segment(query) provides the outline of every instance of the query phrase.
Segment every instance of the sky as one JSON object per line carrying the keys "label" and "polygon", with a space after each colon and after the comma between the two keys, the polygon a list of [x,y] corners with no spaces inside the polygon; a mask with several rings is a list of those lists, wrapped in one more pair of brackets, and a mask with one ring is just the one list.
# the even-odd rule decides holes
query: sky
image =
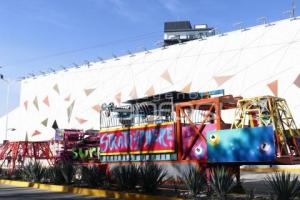
{"label": "sky", "polygon": [[[0,81],[0,116],[4,115],[7,111],[11,111],[19,105],[20,83],[20,77],[43,72],[48,72],[51,68],[56,70],[76,64],[82,64],[87,61],[94,61],[100,58],[107,59],[115,55],[119,56],[127,54],[128,50],[132,52],[140,52],[143,48],[152,49],[158,47],[163,39],[163,26],[165,21],[190,20],[192,24],[206,24],[217,29],[217,32],[226,32],[238,29],[233,25],[240,22],[246,27],[257,25],[260,17],[266,17],[269,22],[288,18],[286,11],[291,9],[291,0],[0,0],[0,67],[0,72],[9,82]],[[9,104],[7,109],[6,102],[8,88],[9,86]],[[295,0],[297,6],[299,0]]]}

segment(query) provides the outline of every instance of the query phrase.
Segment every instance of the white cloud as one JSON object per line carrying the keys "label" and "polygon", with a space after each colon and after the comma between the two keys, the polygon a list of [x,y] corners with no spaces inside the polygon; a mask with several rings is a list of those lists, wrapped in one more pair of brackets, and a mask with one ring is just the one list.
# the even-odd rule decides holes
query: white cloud
{"label": "white cloud", "polygon": [[159,0],[160,4],[166,9],[170,12],[173,13],[179,13],[183,11],[182,8],[183,10],[183,6],[180,1],[176,0]]}

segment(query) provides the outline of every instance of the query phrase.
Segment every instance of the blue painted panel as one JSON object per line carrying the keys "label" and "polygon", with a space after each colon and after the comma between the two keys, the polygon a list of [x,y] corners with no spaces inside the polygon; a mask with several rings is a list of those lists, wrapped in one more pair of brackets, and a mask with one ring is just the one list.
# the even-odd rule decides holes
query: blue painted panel
{"label": "blue painted panel", "polygon": [[270,162],[275,160],[275,147],[274,132],[272,126],[268,126],[266,127],[244,128],[238,129],[234,129],[213,131],[209,131],[207,135],[206,134],[208,153],[208,163],[233,162]]}

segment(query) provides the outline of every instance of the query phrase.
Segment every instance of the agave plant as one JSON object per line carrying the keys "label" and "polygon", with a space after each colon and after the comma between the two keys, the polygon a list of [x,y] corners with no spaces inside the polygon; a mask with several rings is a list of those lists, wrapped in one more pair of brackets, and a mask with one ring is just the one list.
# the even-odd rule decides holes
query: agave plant
{"label": "agave plant", "polygon": [[280,173],[276,173],[272,175],[268,176],[265,177],[265,182],[266,180],[267,185],[270,189],[275,195],[277,200],[290,200],[295,199],[298,194],[299,194],[299,190],[298,177],[294,176],[293,176],[289,173],[284,172]]}
{"label": "agave plant", "polygon": [[112,178],[116,183],[119,189],[124,190],[131,190],[135,189],[138,183],[139,177],[139,167],[135,165],[124,165],[122,166],[118,166],[114,167],[111,171],[111,176]]}
{"label": "agave plant", "polygon": [[246,200],[251,200],[255,199],[255,189],[250,189],[250,190],[246,192]]}
{"label": "agave plant", "polygon": [[72,163],[68,162],[61,162],[60,164],[59,162],[59,167],[62,175],[64,179],[64,183],[68,185],[72,183],[76,170]]}
{"label": "agave plant", "polygon": [[47,178],[50,183],[58,184],[62,184],[65,183],[65,180],[62,174],[60,166],[57,164],[55,164],[55,165],[48,168],[47,167],[46,174]]}
{"label": "agave plant", "polygon": [[99,166],[85,167],[85,166],[81,168],[82,176],[82,181],[90,186],[98,186],[103,185],[104,181],[107,180],[106,173],[106,168]]}
{"label": "agave plant", "polygon": [[218,197],[218,198],[222,200],[226,200],[228,194],[234,186],[235,184],[234,177],[235,176],[228,171],[228,170],[223,167],[217,167],[211,171],[210,184],[210,185],[215,193]]}
{"label": "agave plant", "polygon": [[22,171],[22,178],[27,181],[32,182],[41,182],[42,180],[45,176],[46,169],[40,162],[36,161],[34,162],[30,162],[26,165],[24,167]]}
{"label": "agave plant", "polygon": [[146,192],[151,193],[156,191],[158,187],[162,184],[163,180],[166,179],[167,175],[167,171],[160,166],[155,164],[151,164],[153,163],[149,164],[146,164],[140,167],[140,181],[142,189]]}
{"label": "agave plant", "polygon": [[191,166],[186,170],[184,171],[180,177],[181,181],[183,182],[185,186],[194,197],[204,190],[206,183],[205,174],[201,173],[200,170],[193,166]]}

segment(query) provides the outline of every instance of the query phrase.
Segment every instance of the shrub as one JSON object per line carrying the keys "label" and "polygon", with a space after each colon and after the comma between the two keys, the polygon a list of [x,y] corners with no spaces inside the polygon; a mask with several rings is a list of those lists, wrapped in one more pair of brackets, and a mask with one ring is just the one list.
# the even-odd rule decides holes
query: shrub
{"label": "shrub", "polygon": [[158,187],[162,184],[163,180],[167,177],[167,171],[165,170],[160,166],[150,163],[152,164],[146,164],[140,167],[140,181],[142,189],[146,192],[147,192],[151,193],[156,191]]}
{"label": "shrub", "polygon": [[82,181],[87,184],[91,187],[93,186],[97,187],[103,185],[104,181],[107,180],[106,173],[106,168],[102,167],[103,166],[99,166],[85,167],[85,166],[81,168],[82,176]]}
{"label": "shrub", "polygon": [[[22,177],[23,171],[22,169],[15,169],[11,175],[12,176],[10,176],[12,180],[22,180],[23,176]],[[44,174],[43,177],[44,179]]]}
{"label": "shrub", "polygon": [[235,183],[233,174],[232,174],[227,170],[223,167],[220,167],[216,168],[211,171],[210,184],[214,192],[215,192],[219,199],[224,200],[228,199],[227,198],[228,193],[230,192],[233,187]]}
{"label": "shrub", "polygon": [[45,177],[46,171],[45,167],[43,167],[41,163],[37,161],[33,162],[30,162],[26,165],[24,167],[21,173],[23,175],[21,175],[24,181],[25,180],[31,182],[41,182],[44,177]]}
{"label": "shrub", "polygon": [[2,169],[1,167],[0,173],[0,177],[6,179],[8,179],[9,178],[8,174],[8,170],[6,169]]}
{"label": "shrub", "polygon": [[290,200],[295,199],[298,193],[299,195],[299,190],[298,177],[294,176],[293,176],[289,173],[281,172],[283,173],[276,173],[270,176],[265,177],[265,182],[266,180],[267,185],[270,189],[275,195],[277,200]]}
{"label": "shrub", "polygon": [[194,197],[202,191],[204,190],[206,183],[205,174],[200,172],[196,167],[192,166],[190,166],[189,169],[185,170],[180,177],[180,179],[184,184],[185,186]]}
{"label": "shrub", "polygon": [[117,166],[112,169],[111,172],[112,179],[116,182],[118,188],[122,190],[130,190],[135,189],[135,188],[138,183],[139,177],[139,167],[138,167],[135,165],[127,165],[123,166]]}

